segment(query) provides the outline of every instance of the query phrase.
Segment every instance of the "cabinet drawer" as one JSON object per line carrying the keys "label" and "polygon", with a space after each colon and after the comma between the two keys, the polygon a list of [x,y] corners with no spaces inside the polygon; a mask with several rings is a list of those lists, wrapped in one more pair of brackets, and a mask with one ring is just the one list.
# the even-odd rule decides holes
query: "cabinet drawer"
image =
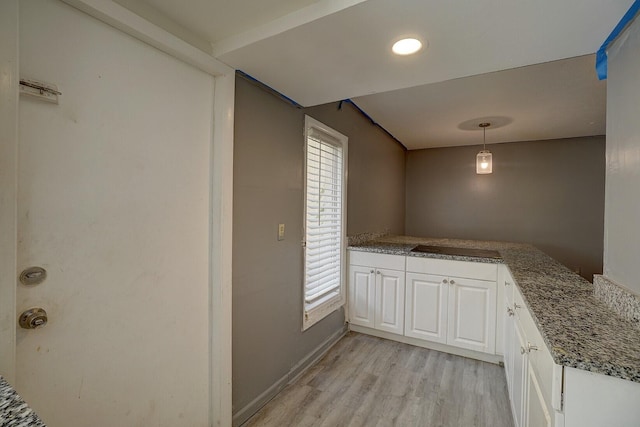
{"label": "cabinet drawer", "polygon": [[374,253],[357,251],[349,251],[349,265],[370,266],[387,269],[405,271],[405,256]]}
{"label": "cabinet drawer", "polygon": [[451,276],[481,280],[493,281],[497,280],[497,264],[447,260],[408,256],[406,262],[407,272],[421,273],[447,276]]}

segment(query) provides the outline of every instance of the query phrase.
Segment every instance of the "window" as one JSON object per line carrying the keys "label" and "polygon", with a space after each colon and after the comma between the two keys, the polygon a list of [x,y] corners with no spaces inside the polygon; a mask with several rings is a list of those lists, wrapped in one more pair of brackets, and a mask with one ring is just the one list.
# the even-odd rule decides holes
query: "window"
{"label": "window", "polygon": [[305,198],[304,221],[305,227],[304,258],[304,306],[303,331],[337,309],[345,303],[345,256],[346,190],[347,137],[341,134],[310,117],[305,116]]}

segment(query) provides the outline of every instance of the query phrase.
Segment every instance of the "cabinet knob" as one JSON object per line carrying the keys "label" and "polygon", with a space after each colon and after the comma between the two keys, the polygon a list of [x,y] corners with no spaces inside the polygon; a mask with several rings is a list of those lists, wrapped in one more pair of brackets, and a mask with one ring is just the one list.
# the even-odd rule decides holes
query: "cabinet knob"
{"label": "cabinet knob", "polygon": [[516,303],[514,303],[514,310],[516,310],[522,308],[522,306]]}
{"label": "cabinet knob", "polygon": [[372,274],[374,274],[375,270],[372,269],[370,272]]}
{"label": "cabinet knob", "polygon": [[452,285],[455,285],[455,281],[454,280],[450,280],[450,282],[448,282]]}
{"label": "cabinet knob", "polygon": [[444,284],[448,284],[450,282],[446,279],[442,279],[444,280],[442,281]]}
{"label": "cabinet knob", "polygon": [[511,284],[510,283],[505,281],[504,285],[506,286],[510,286]]}
{"label": "cabinet knob", "polygon": [[381,273],[378,269],[376,272],[379,276]]}
{"label": "cabinet knob", "polygon": [[527,352],[525,348],[521,346],[520,349],[520,354],[523,355]]}
{"label": "cabinet knob", "polygon": [[515,314],[514,310],[509,307],[507,307],[507,313],[509,317],[515,316],[513,315]]}

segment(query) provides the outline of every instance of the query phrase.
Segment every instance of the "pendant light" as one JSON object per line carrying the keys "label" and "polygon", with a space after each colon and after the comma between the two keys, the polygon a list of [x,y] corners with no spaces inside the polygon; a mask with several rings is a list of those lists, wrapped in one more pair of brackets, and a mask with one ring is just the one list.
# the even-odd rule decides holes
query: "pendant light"
{"label": "pendant light", "polygon": [[484,122],[477,125],[483,129],[483,149],[477,154],[476,159],[476,174],[492,174],[492,155],[490,151],[486,149],[486,128],[492,124],[488,122]]}

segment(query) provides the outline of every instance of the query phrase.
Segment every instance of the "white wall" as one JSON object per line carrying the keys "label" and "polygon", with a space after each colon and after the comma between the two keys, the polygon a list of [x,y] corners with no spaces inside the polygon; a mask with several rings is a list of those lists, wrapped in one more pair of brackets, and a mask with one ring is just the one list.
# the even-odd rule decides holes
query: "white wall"
{"label": "white wall", "polygon": [[20,2],[20,66],[24,75],[57,83],[63,93],[58,107],[25,98],[20,100],[19,225],[18,267],[46,264],[51,274],[45,283],[32,289],[19,288],[19,308],[42,302],[50,312],[50,324],[38,331],[19,331],[16,387],[50,426],[209,426],[210,391],[209,328],[210,145],[212,141],[214,78],[56,0],[26,0]]}
{"label": "white wall", "polygon": [[610,279],[640,295],[640,106],[640,19],[636,18],[608,51],[607,111],[606,172],[604,265],[604,275]]}

